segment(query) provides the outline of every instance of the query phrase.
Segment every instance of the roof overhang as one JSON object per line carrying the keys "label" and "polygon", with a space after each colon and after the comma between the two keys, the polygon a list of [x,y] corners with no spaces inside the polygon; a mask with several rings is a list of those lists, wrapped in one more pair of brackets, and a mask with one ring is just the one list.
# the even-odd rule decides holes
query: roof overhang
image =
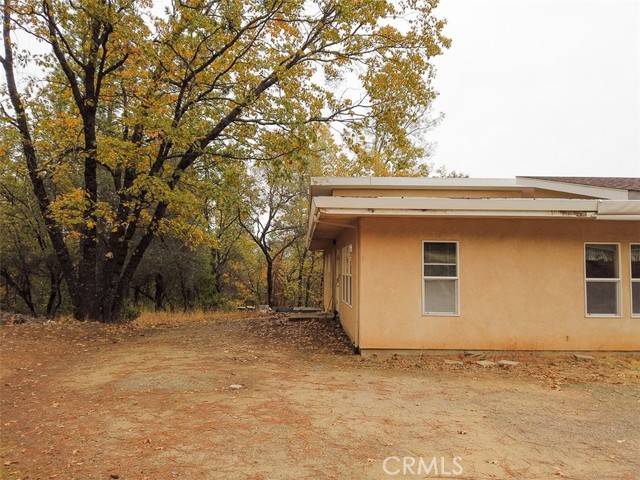
{"label": "roof overhang", "polygon": [[569,218],[603,220],[627,220],[640,221],[640,200],[561,199],[547,198],[530,199],[526,198],[490,198],[468,199],[417,197],[375,197],[371,198],[353,197],[316,196],[311,199],[307,244],[311,249],[322,249],[344,229],[352,227],[357,219],[363,217],[438,217],[535,218]]}
{"label": "roof overhang", "polygon": [[517,183],[515,179],[488,179],[466,178],[436,178],[414,177],[313,177],[311,181],[310,190],[311,197],[331,196],[334,189],[341,189],[358,190],[362,189],[393,190],[399,189],[404,190],[448,190],[454,188],[468,190],[519,190],[523,187]]}
{"label": "roof overhang", "polygon": [[627,200],[635,193],[623,189],[600,187],[520,176],[514,179],[494,178],[485,179],[479,178],[447,178],[403,177],[315,177],[311,179],[310,191],[311,197],[331,196],[334,189],[361,190],[365,189],[388,190],[488,190],[498,191],[519,190],[525,188],[535,188],[595,198],[596,199]]}

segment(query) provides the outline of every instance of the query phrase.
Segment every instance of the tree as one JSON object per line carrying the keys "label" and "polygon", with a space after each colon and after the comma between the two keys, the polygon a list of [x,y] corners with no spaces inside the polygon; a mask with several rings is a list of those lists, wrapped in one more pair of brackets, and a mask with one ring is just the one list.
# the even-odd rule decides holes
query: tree
{"label": "tree", "polygon": [[207,307],[223,307],[228,306],[232,296],[236,289],[232,280],[231,264],[243,258],[242,238],[245,232],[238,221],[238,207],[241,201],[242,184],[245,172],[243,163],[235,161],[222,164],[213,172],[208,172],[214,177],[209,179],[215,185],[205,203],[205,213],[211,242],[209,263],[210,267],[210,275],[207,282],[207,292],[201,300],[202,304]]}
{"label": "tree", "polygon": [[2,227],[0,238],[0,277],[6,286],[4,302],[7,308],[21,309],[10,298],[12,293],[19,296],[31,315],[36,316],[43,313],[49,316],[54,315],[62,303],[61,284],[61,273],[43,225],[38,215],[33,213],[37,210],[37,205],[24,174],[18,172],[8,154],[6,160],[0,168],[0,223]]}
{"label": "tree", "polygon": [[244,207],[239,210],[239,222],[263,254],[266,265],[266,279],[267,283],[266,302],[269,306],[274,306],[274,262],[292,245],[305,234],[304,223],[299,215],[300,203],[306,201],[308,179],[307,175],[295,175],[295,170],[286,175],[274,164],[262,163],[254,167],[253,184],[245,190]]}
{"label": "tree", "polygon": [[149,247],[148,257],[143,260],[132,280],[132,285],[134,292],[134,303],[138,303],[143,299],[151,300],[154,310],[163,310],[168,306],[170,310],[181,309],[185,311],[191,310],[196,306],[196,302],[202,291],[201,287],[208,279],[209,274],[208,263],[209,253],[207,245],[200,245],[192,250],[178,239],[168,234],[163,234]]}
{"label": "tree", "polygon": [[449,171],[444,164],[435,169],[436,177],[445,178],[468,178],[469,176],[468,174],[455,170]]}
{"label": "tree", "polygon": [[306,246],[306,237],[297,240],[282,257],[280,266],[281,290],[280,295],[283,300],[283,305],[290,306],[316,306],[320,304],[322,296],[321,292],[323,267],[321,252],[310,251]]}
{"label": "tree", "polygon": [[[384,0],[255,0],[208,2],[200,0],[172,1],[163,16],[153,17],[143,0],[3,0],[3,53],[0,57],[6,80],[1,112],[15,132],[43,222],[62,272],[76,317],[110,321],[118,318],[133,276],[155,236],[168,232],[190,244],[201,242],[207,230],[199,201],[206,171],[229,159],[274,161],[314,141],[313,123],[341,123],[344,134],[353,136],[368,125],[364,119],[376,117],[380,124],[393,125],[393,115],[408,105],[425,108],[432,99],[430,59],[449,44],[441,33],[444,23],[433,16],[434,0],[392,2]],[[336,95],[330,85],[347,73],[361,82],[364,94],[356,101]],[[40,57],[18,51],[14,39],[16,29],[45,43],[51,52]],[[19,84],[17,71],[24,66],[43,68],[46,78],[35,84]],[[391,24],[392,19],[407,18],[402,31]],[[404,133],[399,125],[392,135]]]}
{"label": "tree", "polygon": [[[434,145],[425,140],[425,134],[438,124],[444,118],[443,114],[433,116],[429,107],[424,107],[420,104],[408,104],[401,108],[394,106],[393,112],[378,116],[369,117],[362,120],[362,126],[357,133],[346,136],[346,143],[352,153],[352,160],[348,168],[350,175],[381,176],[428,176],[431,172],[427,162],[433,151]],[[435,92],[427,92],[434,98]]]}

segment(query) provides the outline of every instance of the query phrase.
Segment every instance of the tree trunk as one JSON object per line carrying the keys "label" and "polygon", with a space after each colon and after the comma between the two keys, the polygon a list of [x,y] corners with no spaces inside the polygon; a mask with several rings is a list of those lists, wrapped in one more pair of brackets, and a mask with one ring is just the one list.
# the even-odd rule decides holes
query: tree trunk
{"label": "tree trunk", "polygon": [[[303,290],[304,270],[305,262],[309,251],[305,248],[304,250],[298,266],[297,291],[297,297],[296,306],[302,306],[303,296]],[[306,301],[305,304],[306,307]]]}
{"label": "tree trunk", "polygon": [[25,278],[25,281],[21,282],[23,285],[19,285],[10,275],[9,272],[3,269],[0,273],[5,279],[8,285],[10,285],[23,300],[27,306],[32,316],[37,317],[38,315],[36,307],[32,300],[31,285],[28,277]]}
{"label": "tree trunk", "polygon": [[213,260],[213,271],[214,279],[213,286],[215,294],[222,294],[223,286],[222,256],[219,251],[213,250],[212,254]]}
{"label": "tree trunk", "polygon": [[309,306],[310,300],[310,296],[313,278],[316,262],[316,255],[311,254],[311,264],[306,280],[305,285],[304,306]]}
{"label": "tree trunk", "polygon": [[96,127],[97,99],[94,90],[94,65],[90,63],[85,69],[85,96],[86,100],[83,105],[78,105],[83,122],[84,144],[84,167],[83,186],[87,204],[83,213],[83,223],[81,227],[80,256],[77,277],[81,296],[80,313],[82,319],[95,319],[100,317],[100,304],[98,294],[97,271],[97,221],[95,209],[98,198],[97,169],[97,148]]}
{"label": "tree trunk", "polygon": [[61,275],[51,266],[49,267],[50,287],[49,298],[47,304],[46,311],[46,315],[50,317],[54,316],[58,307],[59,307],[61,300],[60,295],[60,291]]}
{"label": "tree trunk", "polygon": [[[100,287],[101,291],[100,312],[99,319],[103,322],[110,322],[119,318],[121,307],[121,302],[118,306],[114,306],[117,284],[123,268],[126,256],[126,241],[124,238],[118,246],[108,245],[109,250],[103,263],[102,268]],[[110,237],[109,244],[114,243]]]}
{"label": "tree trunk", "polygon": [[155,298],[154,300],[155,310],[158,311],[162,310],[163,304],[163,300],[165,296],[165,290],[162,276],[159,272],[155,277]]}
{"label": "tree trunk", "polygon": [[186,313],[189,309],[189,297],[190,293],[182,274],[180,275],[181,297],[182,295],[183,311]]}
{"label": "tree trunk", "polygon": [[[124,301],[126,297],[129,286],[134,274],[143,258],[146,251],[154,238],[160,223],[167,211],[168,203],[164,202],[160,202],[155,209],[154,215],[150,223],[142,237],[133,251],[129,260],[119,276],[111,304],[112,318],[120,312]],[[134,234],[127,229],[127,238],[130,239]]]}
{"label": "tree trunk", "polygon": [[84,320],[100,319],[98,296],[97,279],[96,247],[94,237],[83,239],[80,246],[81,256],[78,271],[78,285],[81,296],[79,307],[75,315],[77,319]]}
{"label": "tree trunk", "polygon": [[273,292],[274,288],[273,283],[273,260],[270,256],[266,256],[267,270],[267,303],[269,307],[273,307]]}

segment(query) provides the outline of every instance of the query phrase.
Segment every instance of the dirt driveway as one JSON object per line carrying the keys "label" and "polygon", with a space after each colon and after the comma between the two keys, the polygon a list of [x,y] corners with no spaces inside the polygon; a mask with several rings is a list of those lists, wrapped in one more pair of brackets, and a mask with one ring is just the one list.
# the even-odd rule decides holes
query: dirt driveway
{"label": "dirt driveway", "polygon": [[[483,368],[460,355],[366,359],[353,355],[338,326],[332,321],[289,321],[283,318],[227,319],[205,317],[176,324],[142,321],[128,327],[72,323],[2,325],[0,479],[324,479],[462,478],[477,479],[640,479],[640,358],[603,355],[589,361],[578,361],[568,355],[544,356],[525,354],[487,358],[518,360],[519,366]],[[443,362],[464,359],[464,365]]]}

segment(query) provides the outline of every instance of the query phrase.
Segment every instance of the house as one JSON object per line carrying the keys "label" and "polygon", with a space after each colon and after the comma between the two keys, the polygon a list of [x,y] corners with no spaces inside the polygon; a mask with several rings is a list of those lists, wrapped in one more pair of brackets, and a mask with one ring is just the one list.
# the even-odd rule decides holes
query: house
{"label": "house", "polygon": [[324,251],[324,310],[336,311],[355,348],[366,354],[382,350],[407,351],[462,349],[501,350],[585,350],[640,351],[640,178],[518,177],[514,179],[368,178],[344,178],[324,177],[311,180],[308,244],[311,249]]}

